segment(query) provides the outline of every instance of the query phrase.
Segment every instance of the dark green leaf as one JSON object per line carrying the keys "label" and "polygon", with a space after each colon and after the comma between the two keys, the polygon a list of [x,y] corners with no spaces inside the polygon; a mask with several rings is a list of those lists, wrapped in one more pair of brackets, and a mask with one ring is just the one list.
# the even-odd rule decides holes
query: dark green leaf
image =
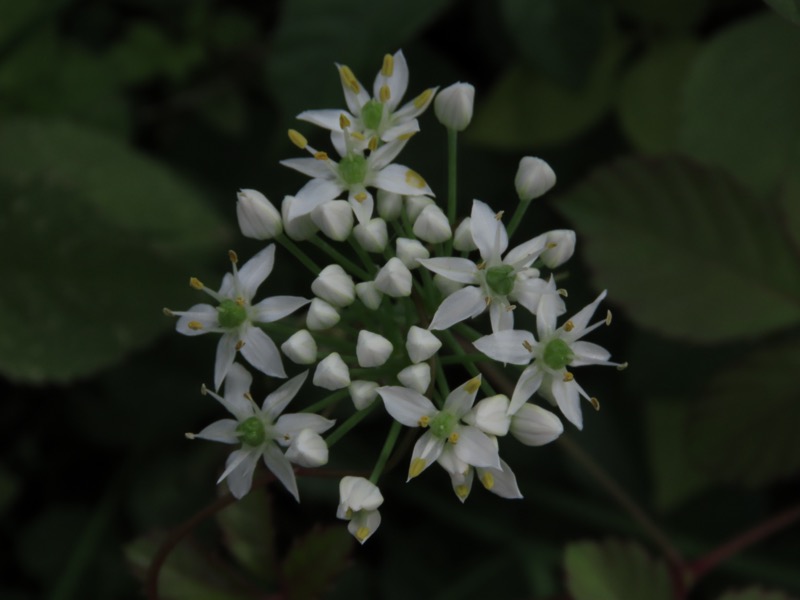
{"label": "dark green leaf", "polygon": [[764,0],[768,5],[779,14],[785,18],[796,24],[800,24],[800,0]]}
{"label": "dark green leaf", "polygon": [[796,474],[800,468],[800,446],[797,442],[797,427],[800,422],[800,396],[797,385],[797,374],[800,369],[800,340],[781,343],[772,343],[752,353],[737,365],[713,377],[702,399],[688,415],[688,444],[694,464],[707,471],[708,475],[718,481],[735,481],[750,485],[760,485]]}
{"label": "dark green leaf", "polygon": [[91,517],[86,507],[70,506],[53,503],[28,523],[16,541],[16,552],[18,560],[26,574],[47,585],[54,581],[70,559],[75,540],[80,537]]}
{"label": "dark green leaf", "polygon": [[567,587],[575,600],[641,600],[645,598],[649,600],[670,600],[674,597],[667,567],[663,560],[652,558],[646,550],[638,544],[630,541],[610,540],[602,543],[588,542],[575,543],[567,546],[565,556],[565,567],[567,575]]}
{"label": "dark green leaf", "polygon": [[19,478],[2,464],[0,464],[0,515],[2,515],[5,511],[14,501],[18,495],[21,487]]}
{"label": "dark green leaf", "polygon": [[625,307],[636,323],[666,336],[705,342],[712,342],[760,335],[800,321],[800,280],[797,276],[797,259],[787,241],[776,232],[779,223],[724,171],[699,167],[680,159],[665,158],[659,159],[623,159],[596,171],[555,206],[573,221],[582,238],[585,258],[593,268],[597,287],[610,289],[612,298]]}
{"label": "dark green leaf", "polygon": [[611,0],[614,5],[625,15],[635,19],[650,27],[673,30],[685,30],[690,28],[701,20],[708,11],[710,0]]}
{"label": "dark green leaf", "polygon": [[231,553],[252,575],[266,582],[273,582],[276,574],[275,533],[273,519],[271,497],[262,489],[253,490],[246,496],[217,515],[226,545]]}
{"label": "dark green leaf", "polygon": [[742,590],[725,592],[718,600],[794,600],[788,594],[778,591],[770,591],[755,587]]}
{"label": "dark green leaf", "polygon": [[680,133],[681,147],[690,155],[712,164],[724,167],[756,192],[773,192],[790,171],[796,168],[800,150],[800,72],[792,58],[800,55],[800,36],[796,27],[770,13],[746,20],[722,32],[702,49],[686,80],[683,124]]}
{"label": "dark green leaf", "polygon": [[289,600],[312,600],[321,596],[331,584],[334,578],[344,570],[354,542],[352,537],[344,526],[316,529],[295,543],[282,565],[282,576],[285,591]]}

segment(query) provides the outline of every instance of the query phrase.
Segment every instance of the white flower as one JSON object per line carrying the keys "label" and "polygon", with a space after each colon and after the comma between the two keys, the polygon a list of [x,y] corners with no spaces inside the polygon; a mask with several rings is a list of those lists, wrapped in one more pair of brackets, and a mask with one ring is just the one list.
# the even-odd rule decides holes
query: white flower
{"label": "white flower", "polygon": [[465,502],[471,491],[474,475],[477,471],[479,481],[488,490],[501,497],[511,499],[522,498],[515,476],[509,465],[500,458],[500,468],[488,467],[474,467],[460,460],[451,448],[446,446],[437,461],[450,475],[452,488],[461,502]]}
{"label": "white flower", "polygon": [[243,236],[260,240],[276,238],[283,230],[280,212],[269,201],[262,193],[251,189],[241,189],[237,195],[237,217]]}
{"label": "white flower", "polygon": [[255,368],[270,376],[286,377],[279,351],[272,339],[255,323],[269,323],[285,317],[308,303],[308,299],[292,296],[274,296],[253,305],[252,300],[259,286],[270,274],[274,265],[275,245],[271,244],[244,264],[241,270],[237,269],[238,258],[234,252],[228,252],[234,271],[225,275],[220,289],[216,292],[204,286],[199,280],[192,278],[191,285],[196,289],[204,291],[218,302],[217,308],[206,303],[194,305],[187,311],[168,311],[180,317],[175,327],[179,333],[192,336],[212,332],[223,333],[217,347],[214,375],[215,389],[219,389],[238,352]]}
{"label": "white flower", "polygon": [[584,391],[567,368],[594,364],[616,366],[623,369],[626,365],[608,361],[610,353],[599,345],[579,340],[601,325],[610,323],[610,312],[606,318],[592,325],[588,324],[598,305],[606,295],[605,290],[590,304],[586,306],[560,327],[556,328],[556,314],[553,310],[541,309],[537,312],[538,342],[532,333],[520,330],[506,330],[483,337],[474,342],[476,348],[491,358],[507,363],[529,365],[522,373],[514,390],[508,412],[513,416],[536,391],[558,406],[567,419],[580,429],[582,428],[581,396],[590,401],[595,408],[599,408],[599,402]]}
{"label": "white flower", "polygon": [[434,110],[437,118],[446,128],[457,131],[463,131],[471,122],[473,111],[475,88],[471,84],[458,82],[444,89],[437,95],[434,106]]}
{"label": "white flower", "polygon": [[521,159],[515,179],[515,187],[520,200],[527,202],[544,194],[555,185],[556,179],[556,175],[550,166],[543,159],[528,156]]}
{"label": "white flower", "polygon": [[318,415],[305,413],[280,415],[288,404],[296,395],[306,379],[307,371],[294,377],[266,397],[261,408],[256,405],[248,391],[253,378],[241,365],[235,363],[231,366],[223,397],[203,388],[204,393],[208,393],[222,404],[235,418],[216,421],[196,434],[186,434],[190,439],[199,438],[230,444],[241,444],[241,448],[232,452],[227,459],[226,467],[217,484],[226,479],[231,492],[238,499],[247,494],[251,487],[253,474],[258,461],[262,457],[267,467],[293,496],[300,501],[294,473],[290,461],[278,446],[286,447],[294,443],[300,433],[307,430],[317,435],[326,431],[334,425],[334,421],[326,419]]}
{"label": "white flower", "polygon": [[377,390],[383,400],[387,411],[396,420],[407,427],[421,427],[429,429],[418,439],[413,450],[408,475],[409,480],[419,475],[433,462],[437,460],[448,444],[457,458],[468,465],[500,469],[501,465],[497,449],[493,441],[484,433],[477,428],[460,422],[461,418],[471,409],[480,384],[480,375],[468,381],[454,390],[449,394],[441,411],[437,409],[431,401],[419,393],[405,387],[395,386],[382,387]]}
{"label": "white flower", "polygon": [[[450,257],[423,259],[418,261],[428,269],[453,281],[468,285],[447,296],[435,313],[429,328],[433,330],[442,330],[464,320],[481,314],[489,306],[492,330],[496,332],[513,328],[513,301],[517,301],[534,314],[538,308],[540,299],[547,290],[547,283],[538,277],[538,271],[531,268],[532,263],[547,249],[545,237],[541,236],[532,239],[512,249],[503,256],[508,246],[508,237],[505,227],[500,220],[502,213],[496,215],[485,203],[474,199],[470,222],[472,236],[483,262],[477,264],[466,258]],[[564,313],[563,302],[557,295],[552,299],[558,305],[559,315]]]}
{"label": "white flower", "polygon": [[345,476],[340,482],[340,501],[337,511],[337,518],[349,520],[348,531],[362,544],[376,531],[380,524],[381,518],[378,509],[382,504],[384,499],[378,487],[363,477]]}
{"label": "white flower", "polygon": [[[409,71],[402,50],[393,55],[385,54],[382,67],[375,79],[372,98],[346,65],[337,65],[340,75],[346,102],[350,111],[344,113],[352,123],[354,130],[361,133],[367,138],[375,137],[383,141],[388,142],[417,132],[419,128],[416,118],[426,110],[434,96],[435,88],[428,89],[411,101],[398,108],[408,86]],[[298,115],[298,119],[307,121],[334,132],[341,132],[340,116],[344,111],[336,109],[306,111]]]}

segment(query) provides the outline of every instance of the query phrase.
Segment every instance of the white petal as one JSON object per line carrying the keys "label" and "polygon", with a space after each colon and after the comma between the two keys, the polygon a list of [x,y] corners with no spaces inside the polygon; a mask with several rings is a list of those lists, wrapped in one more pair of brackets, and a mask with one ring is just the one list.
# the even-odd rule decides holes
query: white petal
{"label": "white petal", "polygon": [[582,429],[582,415],[579,390],[577,383],[573,380],[565,382],[559,377],[554,377],[552,383],[551,392],[564,416],[579,429]]}
{"label": "white petal", "polygon": [[405,166],[394,164],[390,164],[385,167],[375,174],[371,183],[374,187],[399,194],[412,196],[417,195],[425,195],[434,196],[433,192],[425,181],[419,174]]}
{"label": "white petal", "polygon": [[463,417],[472,407],[477,393],[480,388],[481,376],[478,375],[453,390],[446,398],[443,409],[459,418]]}
{"label": "white petal", "polygon": [[250,308],[250,317],[253,322],[262,323],[268,323],[276,321],[294,312],[312,301],[301,297],[291,296],[274,296],[261,301]]}
{"label": "white petal", "polygon": [[227,478],[228,486],[233,496],[239,499],[246,495],[251,489],[253,475],[258,459],[260,452],[258,448],[249,448],[247,449],[242,449],[232,452],[227,459],[225,471],[219,479],[218,483]]}
{"label": "white petal", "polygon": [[456,455],[463,461],[474,466],[500,468],[500,460],[497,448],[490,437],[474,427],[468,426],[459,426],[456,430],[458,434],[458,440],[453,446]]}
{"label": "white petal", "polygon": [[569,319],[572,323],[574,327],[565,338],[570,341],[580,339],[599,304],[605,297],[607,293],[605,289],[594,301],[582,309],[572,317]]}
{"label": "white petal", "polygon": [[236,420],[232,419],[223,419],[210,424],[197,434],[193,434],[192,438],[198,438],[230,444],[239,443],[239,439],[236,433],[236,429],[240,423]]}
{"label": "white petal", "polygon": [[410,116],[410,120],[399,119],[396,125],[388,128],[384,131],[381,137],[384,141],[389,142],[396,140],[401,137],[409,138],[420,130],[419,122],[414,118]]}
{"label": "white petal", "polygon": [[[339,71],[346,102],[351,113],[355,115],[360,115],[361,108],[371,98],[364,87],[346,66],[337,64],[336,65]],[[346,77],[346,74],[352,78]]]}
{"label": "white petal", "polygon": [[257,289],[269,275],[272,271],[274,266],[275,244],[270,244],[246,262],[238,272],[238,277],[236,278],[240,292],[248,302],[254,297]]}
{"label": "white petal", "polygon": [[368,159],[369,170],[374,175],[392,162],[399,154],[407,143],[407,139],[395,140],[381,146],[371,153]]}
{"label": "white petal", "polygon": [[375,532],[380,525],[381,521],[381,517],[380,512],[376,510],[370,511],[360,511],[356,513],[350,521],[347,526],[348,531],[358,540],[360,544],[364,544]]}
{"label": "white petal", "polygon": [[267,467],[293,496],[299,503],[299,493],[293,469],[290,462],[275,444],[270,443],[266,447],[263,452],[264,461]]}
{"label": "white petal", "polygon": [[323,438],[318,434],[308,429],[301,429],[294,438],[285,455],[289,461],[300,466],[310,468],[315,468],[327,464],[329,457],[329,449]]}
{"label": "white petal", "polygon": [[444,448],[444,441],[435,437],[430,431],[426,431],[417,441],[412,452],[412,456],[410,464],[409,473],[407,481],[419,475],[429,466],[438,459]]}
{"label": "white petal", "polygon": [[542,236],[538,236],[517,246],[508,252],[503,259],[504,264],[512,265],[518,270],[528,267],[533,263],[546,248],[546,237]]}
{"label": "white petal", "polygon": [[566,308],[562,298],[549,283],[542,279],[537,277],[521,280],[518,278],[515,284],[513,292],[513,297],[523,306],[535,315],[540,308],[540,304],[544,295],[549,295],[548,299],[541,305],[542,309],[546,310],[557,316],[564,314]]}
{"label": "white petal", "polygon": [[510,415],[515,414],[532,395],[539,390],[543,380],[544,373],[535,362],[524,370],[519,379],[515,387],[508,410]]}
{"label": "white petal", "polygon": [[438,87],[433,87],[425,90],[412,100],[406,103],[398,110],[394,114],[394,118],[396,122],[411,118],[415,118],[421,114],[429,107],[435,96]]}
{"label": "white petal", "polygon": [[498,300],[493,302],[490,306],[490,320],[493,332],[498,332],[513,329],[514,321],[513,311],[508,304]]}
{"label": "white petal", "polygon": [[236,354],[236,346],[240,337],[235,333],[232,332],[223,334],[218,343],[217,347],[214,372],[214,376],[215,390],[219,389],[229,370],[234,361]]}
{"label": "white petal", "polygon": [[582,341],[576,341],[569,345],[574,354],[574,359],[570,362],[570,366],[574,367],[595,364],[606,364],[611,355],[610,352],[604,348],[594,343]]}
{"label": "white petal", "polygon": [[438,257],[440,258],[421,259],[417,261],[431,271],[441,275],[453,281],[466,284],[477,284],[476,277],[478,270],[476,264],[468,259],[456,257]]}
{"label": "white petal", "polygon": [[362,477],[346,476],[341,479],[339,487],[340,497],[340,505],[345,507],[342,513],[349,509],[355,512],[363,510],[375,510],[381,506],[384,499],[378,487],[368,480]]}
{"label": "white petal", "polygon": [[406,60],[401,50],[398,50],[392,57],[393,68],[391,74],[387,77],[381,69],[375,79],[373,89],[373,95],[376,99],[381,97],[381,86],[387,85],[390,92],[389,99],[386,105],[386,109],[393,111],[398,105],[406,91],[409,77],[409,71]]}
{"label": "white petal", "polygon": [[340,118],[343,113],[350,121],[354,121],[355,117],[339,109],[323,109],[319,110],[307,110],[297,115],[296,119],[308,122],[328,130],[335,131],[340,131]]}
{"label": "white petal", "polygon": [[508,244],[507,231],[501,221],[496,218],[496,214],[486,203],[474,199],[471,214],[471,227],[473,239],[483,259],[491,263],[499,263],[500,259]]}
{"label": "white petal", "polygon": [[280,164],[297,171],[314,179],[328,180],[332,180],[332,172],[327,161],[321,160],[314,158],[293,158],[280,161]]}
{"label": "white petal", "polygon": [[437,310],[429,327],[432,330],[444,330],[461,321],[477,316],[485,310],[486,304],[483,293],[478,287],[468,286],[448,296],[441,304]]}
{"label": "white petal", "polygon": [[280,445],[285,446],[291,443],[301,431],[308,430],[318,434],[323,433],[335,425],[335,420],[327,419],[319,415],[307,413],[293,413],[281,416],[275,424],[275,430],[277,434],[277,441]]}
{"label": "white petal", "polygon": [[[351,191],[348,197],[348,202],[359,224],[368,223],[372,217],[374,205],[374,200],[372,194],[365,190],[351,190]],[[354,197],[358,192],[365,195],[364,199],[359,200]]]}
{"label": "white petal", "polygon": [[419,420],[426,416],[430,417],[438,413],[432,402],[417,392],[401,386],[385,386],[377,389],[377,393],[381,396],[387,411],[395,420],[408,427],[419,427]]}
{"label": "white petal", "polygon": [[285,378],[286,376],[279,350],[272,340],[264,331],[259,328],[254,326],[249,326],[241,339],[244,343],[240,350],[244,358],[254,367],[267,375],[275,377]]}
{"label": "white petal", "polygon": [[493,493],[501,497],[509,499],[517,499],[523,497],[518,487],[515,475],[508,464],[500,458],[501,469],[483,468],[478,468],[478,476],[484,487]]}
{"label": "white petal", "polygon": [[207,304],[196,304],[186,311],[173,313],[179,316],[176,326],[176,331],[184,335],[191,336],[201,335],[210,332],[216,332],[221,331],[218,318],[218,312],[216,308]]}
{"label": "white petal", "polygon": [[296,395],[307,378],[307,370],[286,382],[266,397],[262,405],[262,411],[272,423],[281,414],[288,404]]}
{"label": "white petal", "polygon": [[476,348],[494,360],[506,363],[525,365],[529,364],[533,357],[532,352],[525,346],[535,347],[536,341],[532,333],[522,330],[505,330],[481,337],[473,343]]}
{"label": "white petal", "polygon": [[321,205],[336,198],[345,189],[340,183],[326,179],[316,178],[311,180],[302,187],[294,197],[288,211],[287,220],[291,221],[309,214],[316,208]]}
{"label": "white petal", "polygon": [[554,280],[551,274],[546,290],[541,295],[537,306],[535,312],[537,319],[537,330],[540,340],[545,340],[550,338],[554,333],[558,314],[562,314],[563,302],[557,294],[552,292],[555,288]]}
{"label": "white petal", "polygon": [[225,382],[224,394],[222,398],[215,395],[230,413],[234,415],[240,422],[254,415],[254,410],[251,401],[247,399],[245,395],[248,394],[252,383],[252,376],[243,366],[238,363],[234,363],[230,368],[226,377]]}

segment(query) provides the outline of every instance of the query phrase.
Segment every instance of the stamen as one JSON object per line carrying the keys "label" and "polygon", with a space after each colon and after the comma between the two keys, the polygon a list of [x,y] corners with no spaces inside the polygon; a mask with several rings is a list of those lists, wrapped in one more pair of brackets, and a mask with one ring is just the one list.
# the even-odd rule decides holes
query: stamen
{"label": "stamen", "polygon": [[195,435],[195,434],[187,432],[186,434],[185,432],[185,437],[190,440],[194,440],[196,436]]}
{"label": "stamen", "polygon": [[490,296],[486,296],[485,299],[485,304],[487,307],[491,305],[492,301],[492,297]]}
{"label": "stamen", "polygon": [[341,114],[339,120],[340,128],[344,130],[350,127],[351,123],[347,116],[345,114]]}
{"label": "stamen", "polygon": [[389,86],[384,84],[379,91],[379,97],[382,103],[385,103],[389,101],[391,93]]}
{"label": "stamen", "polygon": [[501,221],[504,214],[504,211],[499,211],[499,212],[495,214],[495,218],[497,221]]}
{"label": "stamen", "polygon": [[366,527],[362,526],[362,527],[358,528],[355,535],[359,542],[362,542],[368,538],[370,534],[370,529]]}
{"label": "stamen", "polygon": [[410,169],[408,169],[405,175],[405,179],[406,183],[410,185],[421,189],[426,187],[426,183],[422,176]]}
{"label": "stamen", "polygon": [[476,267],[479,270],[485,270],[487,265],[485,261],[481,261]]}
{"label": "stamen", "polygon": [[242,340],[240,340],[236,343],[235,348],[235,350],[239,351],[245,344],[246,343]]}
{"label": "stamen", "polygon": [[235,251],[229,249],[228,254],[229,260],[234,264],[238,264],[238,256]]}
{"label": "stamen", "polygon": [[595,397],[590,397],[589,401],[595,410],[598,411],[600,410],[600,404],[599,400]]}
{"label": "stamen", "polygon": [[427,105],[431,98],[434,93],[432,87],[424,91],[413,100],[414,106],[418,109],[420,109]]}
{"label": "stamen", "polygon": [[606,317],[605,322],[607,326],[610,326],[612,321],[612,314],[610,310],[608,310],[607,313]]}
{"label": "stamen", "polygon": [[368,149],[371,151],[375,151],[377,149],[379,140],[376,136],[373,136],[369,141],[368,145]]}
{"label": "stamen", "polygon": [[201,290],[205,287],[203,283],[197,278],[196,277],[192,277],[191,279],[190,277],[190,286],[195,289],[200,290]]}
{"label": "stamen", "polygon": [[409,472],[409,478],[413,478],[418,476],[425,468],[427,464],[425,459],[420,458],[416,458],[411,461]]}
{"label": "stamen", "polygon": [[318,160],[325,161],[329,159],[327,152],[322,151],[318,151],[314,153],[313,157]]}
{"label": "stamen", "polygon": [[296,146],[300,149],[305,149],[308,144],[307,139],[298,131],[293,129],[289,129],[288,134],[290,141]]}
{"label": "stamen", "polygon": [[197,331],[202,330],[203,326],[201,322],[195,321],[191,321],[187,323],[187,327],[192,330]]}
{"label": "stamen", "polygon": [[420,418],[418,422],[420,427],[427,428],[430,422],[430,417],[426,415]]}
{"label": "stamen", "polygon": [[354,199],[360,203],[366,200],[368,195],[364,192],[359,192],[353,195]]}
{"label": "stamen", "polygon": [[464,386],[465,391],[471,394],[476,392],[480,387],[481,381],[481,377],[482,376],[478,375],[469,380]]}
{"label": "stamen", "polygon": [[616,367],[618,371],[622,371],[628,368],[629,364],[627,361],[625,362],[620,364],[616,366]]}
{"label": "stamen", "polygon": [[417,132],[408,132],[398,136],[397,139],[404,141],[406,141],[412,138]]}
{"label": "stamen", "polygon": [[515,310],[517,307],[517,306],[513,304],[510,304],[506,306],[506,311],[510,312]]}
{"label": "stamen", "polygon": [[248,391],[243,394],[243,396],[247,399],[252,402],[254,402],[254,400],[250,392]]}
{"label": "stamen", "polygon": [[557,243],[555,242],[549,242],[546,246],[547,249],[551,249],[557,247]]}
{"label": "stamen", "polygon": [[533,352],[533,346],[526,340],[522,342],[522,346],[529,352]]}
{"label": "stamen", "polygon": [[448,437],[448,441],[452,444],[456,444],[458,442],[459,438],[459,434],[456,432],[452,432]]}
{"label": "stamen", "polygon": [[364,141],[365,137],[363,133],[359,132],[351,132],[350,134],[352,138],[353,138],[359,141]]}
{"label": "stamen", "polygon": [[201,395],[207,395],[208,393],[208,389],[205,384],[202,384],[201,387]]}
{"label": "stamen", "polygon": [[344,82],[354,93],[358,94],[361,88],[355,76],[352,71],[349,67],[345,65],[341,65],[339,68],[340,74]]}
{"label": "stamen", "polygon": [[556,290],[558,294],[565,298],[568,297],[568,293],[566,289],[562,288],[560,288]]}
{"label": "stamen", "polygon": [[394,65],[393,56],[387,53],[384,57],[382,66],[381,73],[384,77],[391,77],[393,73],[393,69]]}
{"label": "stamen", "polygon": [[569,332],[573,330],[574,328],[574,323],[570,320],[569,320],[564,324],[563,328],[565,332]]}
{"label": "stamen", "polygon": [[469,490],[467,486],[462,484],[455,487],[454,490],[459,499],[463,500],[469,495]]}
{"label": "stamen", "polygon": [[175,315],[173,311],[165,307],[162,310],[163,314],[169,317],[174,317]]}
{"label": "stamen", "polygon": [[564,383],[565,382],[570,382],[574,380],[574,376],[571,372],[565,371],[563,378]]}
{"label": "stamen", "polygon": [[346,509],[345,518],[349,520],[352,519],[353,515],[353,512],[352,508],[349,507]]}
{"label": "stamen", "polygon": [[493,476],[489,471],[485,471],[481,477],[481,482],[487,490],[491,490],[494,486],[494,480]]}

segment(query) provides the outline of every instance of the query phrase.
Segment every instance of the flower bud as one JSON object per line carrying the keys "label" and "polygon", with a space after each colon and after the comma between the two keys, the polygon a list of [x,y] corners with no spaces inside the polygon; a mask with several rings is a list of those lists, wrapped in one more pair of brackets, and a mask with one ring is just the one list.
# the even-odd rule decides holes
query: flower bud
{"label": "flower bud", "polygon": [[285,232],[292,239],[296,241],[303,241],[308,239],[314,235],[318,229],[311,219],[310,215],[305,215],[289,220],[288,216],[290,212],[292,204],[296,199],[292,196],[285,196],[281,205],[281,211]]}
{"label": "flower bud", "polygon": [[240,228],[245,237],[261,240],[271,239],[281,234],[283,230],[281,216],[279,212],[262,193],[251,189],[242,189],[237,194],[237,215]]}
{"label": "flower bud", "polygon": [[509,405],[509,400],[507,396],[503,395],[497,395],[480,400],[462,419],[467,423],[476,427],[485,433],[496,436],[503,436],[508,433],[511,422],[511,418],[507,413]]}
{"label": "flower bud", "polygon": [[309,330],[322,330],[330,328],[340,320],[340,316],[336,309],[327,302],[319,298],[315,298],[311,301],[306,320],[306,325]]}
{"label": "flower bud", "polygon": [[554,186],[556,182],[556,175],[550,166],[542,159],[528,156],[521,159],[515,179],[515,187],[518,195],[521,201],[526,202],[541,196]]}
{"label": "flower bud", "polygon": [[576,233],[572,230],[553,230],[545,233],[538,237],[544,236],[546,249],[539,257],[543,264],[552,270],[563,264],[573,255],[576,242]]}
{"label": "flower bud", "polygon": [[393,346],[389,340],[382,336],[366,330],[360,330],[358,337],[356,352],[359,366],[364,368],[375,367],[383,365],[390,356],[393,350]]}
{"label": "flower bud", "polygon": [[383,219],[375,218],[366,223],[360,223],[354,227],[353,233],[356,239],[363,249],[369,252],[378,253],[383,252],[388,242],[388,235],[386,223]]}
{"label": "flower bud", "polygon": [[461,289],[465,285],[447,278],[440,274],[434,274],[434,283],[441,293],[445,297]]}
{"label": "flower bud", "polygon": [[317,433],[310,429],[304,429],[299,432],[286,451],[285,455],[288,460],[303,467],[312,468],[319,467],[327,464],[329,456],[328,446],[322,437]]}
{"label": "flower bud", "polygon": [[425,361],[435,354],[442,347],[442,342],[431,332],[416,326],[411,326],[408,333],[406,343],[406,349],[411,360],[415,364]]}
{"label": "flower bud", "polygon": [[548,443],[559,437],[563,431],[563,425],[557,416],[551,412],[531,403],[524,403],[511,418],[510,433],[518,440],[525,445],[534,446],[540,446]]}
{"label": "flower bud", "polygon": [[475,90],[472,84],[457,82],[438,92],[434,102],[434,111],[437,118],[447,129],[463,132],[472,120]]}
{"label": "flower bud", "polygon": [[380,269],[375,279],[375,285],[378,290],[392,297],[403,297],[410,296],[412,288],[412,274],[399,258],[393,257]]}
{"label": "flower bud", "polygon": [[405,368],[398,373],[397,378],[403,386],[416,391],[424,395],[431,382],[431,372],[428,363],[419,363]]}
{"label": "flower bud", "polygon": [[417,240],[406,238],[398,238],[396,241],[396,255],[408,269],[414,269],[420,266],[416,259],[424,259],[429,258],[430,254],[426,247]]}
{"label": "flower bud", "polygon": [[453,247],[457,250],[463,252],[475,251],[477,248],[472,235],[471,224],[471,218],[466,216],[457,227],[453,239]]}
{"label": "flower bud", "polygon": [[421,195],[416,196],[408,196],[406,199],[406,211],[410,221],[414,223],[425,207],[434,204],[433,199],[427,196]]}
{"label": "flower bud", "polygon": [[323,269],[311,285],[312,292],[317,296],[334,306],[339,308],[347,306],[353,303],[355,299],[355,286],[352,277],[346,273],[342,267],[337,264],[332,264]]}
{"label": "flower bud", "polygon": [[399,217],[403,204],[403,196],[399,194],[379,189],[377,192],[377,210],[380,217],[387,221],[393,221]]}
{"label": "flower bud", "polygon": [[313,384],[319,387],[332,391],[348,387],[350,383],[349,369],[341,358],[339,354],[334,352],[330,354],[318,364],[313,377]]}
{"label": "flower bud", "polygon": [[354,218],[352,209],[347,201],[341,200],[333,200],[322,204],[314,209],[311,213],[311,219],[317,227],[331,239],[337,241],[345,241],[349,236],[353,228]]}
{"label": "flower bud", "polygon": [[337,518],[349,520],[348,531],[362,544],[374,533],[381,523],[381,517],[378,508],[383,502],[383,497],[378,488],[368,480],[362,477],[345,476],[340,482],[340,503],[337,509]]}
{"label": "flower bud", "polygon": [[413,228],[413,232],[416,237],[428,243],[440,243],[450,239],[452,235],[452,231],[447,217],[441,209],[434,204],[425,207],[415,221]]}
{"label": "flower bud", "polygon": [[351,382],[349,387],[350,395],[354,405],[357,410],[362,410],[370,406],[377,396],[378,383],[371,381],[357,380]]}
{"label": "flower bud", "polygon": [[357,297],[365,306],[371,310],[376,310],[380,305],[383,295],[377,288],[374,281],[357,283],[355,287]]}
{"label": "flower bud", "polygon": [[307,330],[303,329],[298,331],[289,338],[281,345],[281,349],[286,356],[295,363],[304,365],[315,363],[317,356],[317,346],[315,340]]}

